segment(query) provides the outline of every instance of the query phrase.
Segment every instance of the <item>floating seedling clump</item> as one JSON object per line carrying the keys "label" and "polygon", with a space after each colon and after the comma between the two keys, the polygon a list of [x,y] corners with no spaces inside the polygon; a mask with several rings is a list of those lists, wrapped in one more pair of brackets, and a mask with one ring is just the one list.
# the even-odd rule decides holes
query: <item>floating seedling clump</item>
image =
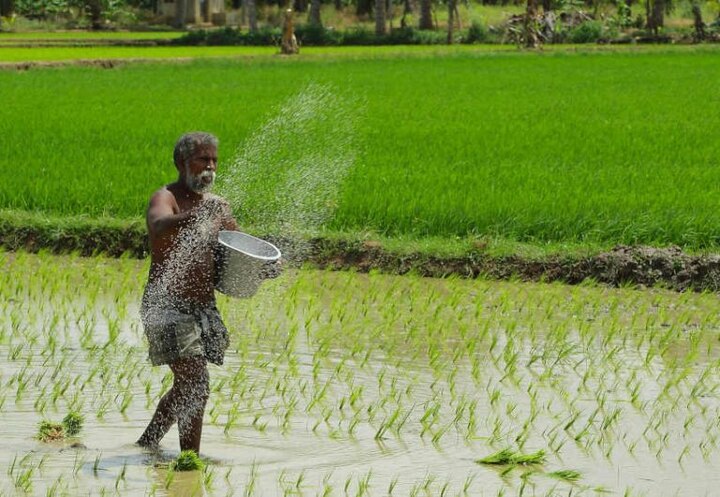
{"label": "floating seedling clump", "polygon": [[42,421],[39,426],[37,438],[44,442],[56,441],[75,436],[79,434],[82,428],[84,420],[83,416],[76,412],[69,412],[63,419],[61,423],[57,423],[52,421],[46,420]]}
{"label": "floating seedling clump", "polygon": [[44,442],[48,442],[60,440],[64,439],[66,435],[64,427],[61,423],[57,423],[50,421],[45,420],[40,423],[39,428],[38,435],[38,439]]}
{"label": "floating seedling clump", "polygon": [[181,452],[175,461],[173,461],[170,467],[173,471],[198,471],[204,469],[205,464],[195,451],[191,450],[186,450]]}
{"label": "floating seedling clump", "polygon": [[539,464],[544,463],[546,458],[544,449],[533,453],[525,454],[506,448],[496,453],[476,461],[478,464],[497,465],[516,465]]}

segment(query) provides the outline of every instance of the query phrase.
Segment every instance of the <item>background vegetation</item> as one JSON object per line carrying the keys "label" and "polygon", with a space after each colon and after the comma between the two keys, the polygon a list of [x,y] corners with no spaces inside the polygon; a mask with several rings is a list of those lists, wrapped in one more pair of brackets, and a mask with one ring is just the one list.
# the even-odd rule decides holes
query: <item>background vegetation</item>
{"label": "background vegetation", "polygon": [[233,32],[197,31],[211,27],[207,22],[188,26],[181,16],[170,19],[159,14],[157,0],[0,0],[0,31],[20,32],[29,30],[82,29],[109,30],[122,29],[166,31],[173,28],[194,30],[184,42],[192,44],[274,44],[279,39],[285,9],[294,8],[298,38],[304,45],[413,43],[498,42],[534,46],[541,43],[565,43],[654,41],[665,42],[672,40],[695,42],[704,40],[717,41],[720,37],[720,2],[712,0],[564,0],[405,0],[226,0],[226,23]]}

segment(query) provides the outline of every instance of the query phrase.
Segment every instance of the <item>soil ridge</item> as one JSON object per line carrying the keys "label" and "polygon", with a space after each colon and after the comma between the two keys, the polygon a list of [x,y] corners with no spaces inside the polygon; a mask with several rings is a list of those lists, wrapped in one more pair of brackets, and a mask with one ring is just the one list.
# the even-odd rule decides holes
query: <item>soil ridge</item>
{"label": "soil ridge", "polygon": [[[302,260],[290,261],[297,264],[306,263],[323,269],[365,272],[373,270],[399,275],[413,273],[429,277],[442,277],[485,278],[489,279],[558,282],[577,284],[590,281],[614,286],[631,285],[647,287],[658,286],[678,291],[720,291],[720,254],[690,255],[677,246],[660,247],[618,245],[610,250],[587,255],[567,254],[560,253],[537,257],[518,255],[493,255],[480,247],[457,256],[441,256],[420,252],[403,253],[386,249],[380,242],[329,238],[314,238],[310,240],[291,240],[266,234],[266,239],[280,246],[305,245]],[[92,220],[60,227],[51,222],[24,223],[0,218],[0,247],[6,250],[49,251],[55,253],[77,252],[85,257],[102,254],[117,257],[124,255],[142,259],[148,256],[148,246],[144,223],[140,222],[119,223],[109,226]]]}

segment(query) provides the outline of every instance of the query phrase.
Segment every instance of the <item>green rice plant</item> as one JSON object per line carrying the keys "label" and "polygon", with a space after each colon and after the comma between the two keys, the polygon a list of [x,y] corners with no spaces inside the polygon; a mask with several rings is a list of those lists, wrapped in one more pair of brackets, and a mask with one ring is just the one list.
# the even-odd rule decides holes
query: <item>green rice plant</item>
{"label": "green rice plant", "polygon": [[84,422],[84,416],[76,412],[70,412],[62,419],[62,425],[65,433],[69,436],[75,436],[79,434],[83,426]]}
{"label": "green rice plant", "polygon": [[[5,154],[9,165],[27,148],[37,151],[28,163],[31,178],[50,162],[58,165],[45,171],[48,181],[31,182],[9,175],[2,183],[6,207],[64,214],[93,210],[92,214],[138,219],[148,196],[141,184],[163,184],[175,174],[173,168],[131,166],[142,179],[129,185],[125,180],[128,164],[162,164],[166,146],[176,138],[178,127],[198,126],[215,129],[227,146],[224,160],[267,116],[267,110],[292,94],[280,83],[302,75],[348,86],[354,92],[367,94],[367,118],[357,126],[362,159],[346,182],[331,229],[342,231],[370,230],[396,236],[467,236],[478,233],[495,233],[506,238],[528,241],[671,243],[697,247],[714,246],[713,226],[718,225],[710,194],[701,186],[714,183],[714,168],[703,167],[713,156],[707,134],[713,117],[702,113],[699,103],[709,99],[716,70],[713,51],[677,50],[664,53],[535,57],[498,54],[490,58],[472,50],[447,59],[428,57],[403,61],[402,71],[393,60],[338,61],[334,66],[303,59],[293,63],[206,61],[188,65],[191,83],[178,94],[170,90],[173,65],[130,66],[120,71],[99,73],[93,69],[73,68],[65,71],[36,71],[22,76],[12,73],[0,74],[0,83],[12,104],[4,111],[14,126],[4,129],[12,146]],[[461,109],[471,113],[466,121],[446,123],[434,112],[446,91],[435,83],[440,78],[455,89],[469,85],[496,96],[473,106],[461,91],[449,104],[448,117]],[[157,138],[147,142],[149,124],[140,112],[124,112],[142,97],[140,80],[158,88],[158,97],[146,111],[161,118],[153,120]],[[416,123],[428,123],[435,139],[410,145],[406,138],[424,130],[420,124],[407,129],[387,101],[414,108]],[[97,141],[67,139],[80,131],[56,125],[75,114],[78,122],[99,122],[108,128]],[[519,71],[526,71],[547,91],[527,99],[529,89],[513,84]],[[60,172],[72,164],[84,169],[69,190],[56,185]],[[55,84],[68,98],[53,106],[43,89]],[[111,192],[100,191],[97,163],[113,185],[128,185]],[[201,103],[191,96],[210,83],[223,87]],[[407,74],[427,74],[412,93],[406,91]],[[660,83],[648,91],[641,74],[657,73]],[[629,91],[620,93],[601,75],[611,73]],[[639,109],[656,109],[663,119],[644,120]],[[46,110],[41,121],[36,112],[25,112],[29,101]],[[129,159],[123,162],[108,150],[128,149]],[[532,115],[540,136],[527,131],[527,115]],[[194,120],[199,104],[208,109],[200,123]],[[42,142],[55,129],[58,145]],[[647,185],[640,196],[632,195],[640,181]],[[691,88],[687,93],[667,90],[675,85]],[[174,110],[176,98],[189,103],[181,110]],[[553,149],[551,137],[559,137],[563,145]],[[583,92],[572,91],[580,82],[589,85]],[[559,102],[553,115],[542,110]],[[683,131],[669,128],[669,122],[679,123]],[[401,166],[388,168],[386,157]],[[113,106],[100,111],[98,101]],[[592,191],[592,195],[577,196],[576,191]],[[246,118],[237,123],[238,108]],[[688,78],[693,70],[704,77]],[[398,185],[389,196],[387,185]],[[71,143],[87,143],[83,150]],[[455,159],[448,167],[449,150]],[[242,91],[228,81],[239,81]],[[146,147],[131,147],[140,140]],[[678,167],[686,172],[677,178]]]}
{"label": "green rice plant", "polygon": [[181,452],[175,460],[170,465],[172,471],[201,471],[205,466],[205,464],[195,451],[191,450],[186,450]]}
{"label": "green rice plant", "polygon": [[546,473],[547,476],[565,481],[572,482],[576,482],[582,478],[581,473],[575,470],[558,470],[552,472]]}
{"label": "green rice plant", "polygon": [[544,463],[546,458],[545,451],[541,449],[536,452],[527,454],[523,454],[509,448],[507,448],[493,454],[477,460],[475,462],[479,464],[492,465],[517,465],[540,464]]}

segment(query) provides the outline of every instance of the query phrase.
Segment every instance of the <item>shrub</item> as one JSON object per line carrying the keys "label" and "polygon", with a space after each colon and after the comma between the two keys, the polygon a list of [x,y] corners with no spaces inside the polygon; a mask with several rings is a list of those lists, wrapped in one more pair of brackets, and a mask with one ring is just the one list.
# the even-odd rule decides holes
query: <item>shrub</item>
{"label": "shrub", "polygon": [[412,32],[412,41],[408,44],[433,45],[447,43],[447,32],[440,30],[436,31],[430,30],[416,30],[409,28]]}
{"label": "shrub", "polygon": [[225,28],[217,30],[213,30],[205,32],[204,41],[205,44],[215,46],[219,46],[242,45],[242,34],[237,30],[226,26]]}
{"label": "shrub", "polygon": [[254,32],[248,32],[240,35],[241,39],[239,45],[256,46],[269,46],[278,45],[282,36],[281,30],[278,28],[268,27],[264,27]]}
{"label": "shrub", "polygon": [[569,41],[572,43],[590,43],[597,42],[602,37],[603,31],[603,26],[601,22],[597,21],[587,21],[570,30],[569,35]]}
{"label": "shrub", "polygon": [[380,43],[374,33],[362,27],[353,28],[343,33],[342,40],[342,45],[376,45]]}
{"label": "shrub", "polygon": [[176,45],[191,46],[201,45],[205,43],[207,35],[206,30],[198,30],[189,32],[178,38],[171,41],[171,43]]}
{"label": "shrub", "polygon": [[281,31],[277,28],[265,27],[255,32],[248,32],[244,33],[237,29],[227,27],[219,30],[200,30],[189,32],[179,38],[172,40],[171,44],[184,46],[191,45],[236,46],[258,46],[277,45],[281,37]]}
{"label": "shrub", "polygon": [[477,21],[473,21],[471,25],[468,29],[466,34],[462,37],[462,42],[468,44],[487,42],[488,34],[486,27],[481,23]]}
{"label": "shrub", "polygon": [[322,26],[309,24],[299,25],[295,28],[295,34],[298,41],[301,45],[316,46],[325,46],[338,45],[342,43],[342,35],[336,31],[328,29]]}

